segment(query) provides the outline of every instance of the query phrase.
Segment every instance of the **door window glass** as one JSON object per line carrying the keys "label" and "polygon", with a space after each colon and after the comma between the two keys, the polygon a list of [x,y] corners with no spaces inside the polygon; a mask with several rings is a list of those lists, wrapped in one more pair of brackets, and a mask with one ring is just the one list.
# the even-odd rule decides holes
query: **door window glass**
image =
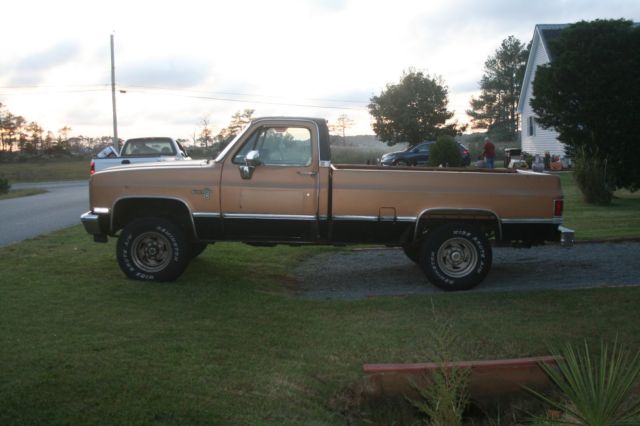
{"label": "door window glass", "polygon": [[308,128],[300,127],[290,127],[286,128],[266,127],[261,127],[250,136],[243,146],[236,154],[233,159],[233,164],[244,164],[245,157],[249,151],[258,150],[260,161],[265,165],[292,166],[307,166],[311,165],[312,155],[311,134]]}

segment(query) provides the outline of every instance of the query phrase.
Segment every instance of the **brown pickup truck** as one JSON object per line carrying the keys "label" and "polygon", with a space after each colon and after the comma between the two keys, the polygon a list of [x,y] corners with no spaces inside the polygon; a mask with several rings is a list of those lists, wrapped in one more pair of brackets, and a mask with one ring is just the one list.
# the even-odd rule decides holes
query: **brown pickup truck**
{"label": "brown pickup truck", "polygon": [[329,134],[326,121],[321,119],[276,117],[256,119],[213,160],[154,163],[116,167],[94,174],[90,183],[90,211],[81,216],[82,223],[97,242],[106,242],[109,236],[118,236],[117,260],[124,273],[133,280],[168,281],[177,279],[192,259],[216,241],[240,241],[256,245],[295,244],[320,244],[337,245],[371,243],[402,247],[409,258],[420,265],[430,282],[445,290],[466,290],[480,283],[490,270],[492,259],[492,242],[528,246],[554,241],[569,245],[573,242],[573,231],[562,227],[563,198],[559,177],[526,171],[404,167],[398,168],[358,165],[333,165],[330,159]]}

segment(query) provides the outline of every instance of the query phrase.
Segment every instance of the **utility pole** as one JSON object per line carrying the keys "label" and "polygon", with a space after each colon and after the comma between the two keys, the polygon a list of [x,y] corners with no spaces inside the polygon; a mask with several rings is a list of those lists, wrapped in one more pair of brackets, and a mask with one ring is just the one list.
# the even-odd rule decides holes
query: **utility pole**
{"label": "utility pole", "polygon": [[114,36],[112,33],[110,37],[111,57],[111,75],[112,97],[113,121],[113,146],[117,153],[119,149],[119,140],[117,130],[116,100],[115,77],[114,49]]}

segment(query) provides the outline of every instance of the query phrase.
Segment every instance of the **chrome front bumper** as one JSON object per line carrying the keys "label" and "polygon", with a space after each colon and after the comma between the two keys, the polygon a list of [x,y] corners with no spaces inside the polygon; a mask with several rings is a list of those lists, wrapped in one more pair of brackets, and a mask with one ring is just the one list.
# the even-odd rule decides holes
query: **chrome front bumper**
{"label": "chrome front bumper", "polygon": [[99,242],[107,242],[107,236],[103,230],[100,223],[100,216],[93,213],[94,212],[89,211],[81,215],[81,222],[85,228],[86,232],[94,236],[94,241]]}

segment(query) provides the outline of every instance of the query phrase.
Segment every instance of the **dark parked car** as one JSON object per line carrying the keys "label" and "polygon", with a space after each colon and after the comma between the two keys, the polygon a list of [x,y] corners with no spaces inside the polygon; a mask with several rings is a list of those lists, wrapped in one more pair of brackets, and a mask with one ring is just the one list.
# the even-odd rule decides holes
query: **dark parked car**
{"label": "dark parked car", "polygon": [[[429,158],[429,153],[432,145],[435,144],[435,141],[427,141],[411,147],[404,151],[391,152],[383,155],[380,160],[380,164],[385,166],[400,165],[407,165],[411,166],[422,165],[426,165]],[[470,155],[469,151],[465,146],[458,142],[457,142],[462,160],[462,165],[466,166],[470,165]]]}

